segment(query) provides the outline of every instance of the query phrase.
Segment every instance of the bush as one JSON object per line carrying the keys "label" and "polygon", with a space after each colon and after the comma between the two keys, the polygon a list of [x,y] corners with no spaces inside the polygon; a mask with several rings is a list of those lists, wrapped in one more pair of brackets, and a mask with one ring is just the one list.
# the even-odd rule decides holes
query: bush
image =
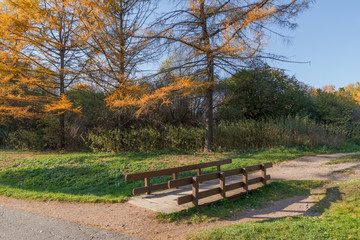
{"label": "bush", "polygon": [[5,141],[6,147],[11,148],[9,149],[24,150],[40,150],[44,148],[46,143],[41,135],[36,133],[36,132],[23,129],[19,129],[19,130],[12,132],[11,132],[6,136]]}
{"label": "bush", "polygon": [[176,127],[169,125],[164,128],[165,129],[160,130],[150,126],[138,129],[134,128],[126,129],[121,131],[117,129],[107,130],[98,129],[94,131],[90,131],[87,139],[84,139],[88,146],[93,151],[117,152],[126,151],[138,151],[143,152],[164,150],[181,151],[200,151],[203,147],[203,137],[205,133],[204,128],[187,128],[182,126]]}
{"label": "bush", "polygon": [[339,146],[346,140],[345,135],[341,130],[342,129],[333,126],[316,124],[315,121],[306,118],[302,119],[296,118],[284,118],[286,119],[266,120],[257,121],[253,120],[244,120],[232,123],[222,122],[214,128],[214,142],[215,148],[221,149],[225,148],[230,149],[244,149],[253,148],[257,149],[282,146],[313,146],[324,145]]}
{"label": "bush", "polygon": [[[314,120],[295,118],[286,118],[285,119],[254,121],[256,120],[244,120],[236,122],[220,122],[214,129],[214,150],[251,149],[259,149],[283,146],[313,146],[326,145],[335,147],[341,145],[345,141],[346,130],[333,126],[316,124]],[[86,142],[91,150],[96,151],[116,152],[127,151],[139,151],[144,152],[151,151],[168,150],[180,152],[187,152],[202,151],[204,146],[205,129],[201,127],[191,127],[166,125],[164,129],[158,129],[150,126],[137,129],[135,128],[121,130],[105,130],[99,129],[89,132],[89,136]]]}

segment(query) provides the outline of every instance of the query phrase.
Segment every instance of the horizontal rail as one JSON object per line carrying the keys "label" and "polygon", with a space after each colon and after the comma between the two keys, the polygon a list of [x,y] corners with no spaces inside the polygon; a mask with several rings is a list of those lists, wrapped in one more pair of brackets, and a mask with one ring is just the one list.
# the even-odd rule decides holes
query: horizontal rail
{"label": "horizontal rail", "polygon": [[207,190],[200,192],[199,191],[198,198],[199,199],[200,199],[212,196],[213,195],[220,194],[221,192],[221,188],[217,187],[219,188],[215,188]]}
{"label": "horizontal rail", "polygon": [[264,166],[266,168],[271,168],[273,166],[272,162],[267,162],[269,163],[260,164],[246,167],[234,169],[228,170],[223,171],[224,176],[229,177],[227,176],[232,176],[242,174],[244,171],[244,169],[249,172],[253,171],[262,170],[262,166]]}
{"label": "horizontal rail", "polygon": [[190,193],[190,195],[186,195],[179,197],[178,197],[177,201],[178,205],[180,205],[191,202],[193,201],[193,197]]}
{"label": "horizontal rail", "polygon": [[226,164],[232,163],[232,159],[227,159],[223,160],[197,164],[185,166],[166,169],[164,169],[153,171],[144,172],[140,173],[128,174],[125,176],[125,180],[127,181],[131,180],[135,180],[153,177],[168,175],[175,173],[194,170],[202,168],[204,168]]}
{"label": "horizontal rail", "polygon": [[[260,165],[257,165],[241,168],[234,169],[222,171],[223,175],[226,177],[242,174],[245,168],[248,171],[252,171],[261,170],[262,168],[262,164],[258,164]],[[192,177],[189,177],[180,179],[174,180],[172,180],[168,181],[168,188],[173,188],[180,187],[193,184],[192,183]],[[213,172],[215,173],[210,173],[198,176],[197,175],[197,179],[201,182],[212,180],[219,178],[219,176],[220,172]],[[272,167],[272,162],[263,164],[265,168],[269,168]]]}
{"label": "horizontal rail", "polygon": [[175,188],[188,185],[192,184],[193,180],[193,177],[188,177],[184,178],[175,180],[172,180],[168,181],[168,188]]}
{"label": "horizontal rail", "polygon": [[[212,189],[206,190],[198,193],[198,197],[196,198],[200,199],[212,196],[213,195],[220,194],[222,190],[218,187]],[[191,193],[187,195],[183,196],[182,196],[177,199],[178,205],[180,205],[191,202],[195,199],[194,198]],[[226,185],[225,186],[225,192],[241,188],[244,186],[244,182],[239,182]],[[263,177],[255,177],[257,178],[249,179],[248,181],[248,185],[251,185],[263,182]],[[266,175],[266,180],[270,180],[270,175]],[[239,196],[243,194],[245,193],[241,193]]]}
{"label": "horizontal rail", "polygon": [[[263,178],[261,177],[256,177],[258,178],[249,179],[248,181],[248,185],[251,185],[262,182],[263,180]],[[266,178],[266,180],[270,180],[270,175],[267,175]]]}
{"label": "horizontal rail", "polygon": [[268,163],[261,164],[245,167],[244,167],[248,172],[253,171],[261,170],[263,165],[266,168],[271,168],[273,166],[272,162],[268,162]]}
{"label": "horizontal rail", "polygon": [[167,183],[162,183],[148,186],[142,187],[137,188],[133,189],[133,193],[134,195],[139,194],[145,193],[158,190],[164,189],[168,188],[168,183],[166,182]]}
{"label": "horizontal rail", "polygon": [[225,191],[231,191],[236,189],[241,188],[244,186],[244,182],[240,181],[241,182],[238,182],[226,185],[225,187]]}
{"label": "horizontal rail", "polygon": [[209,181],[211,180],[218,179],[220,176],[220,172],[213,172],[215,173],[210,173],[198,176],[197,175],[197,180],[201,182]]}

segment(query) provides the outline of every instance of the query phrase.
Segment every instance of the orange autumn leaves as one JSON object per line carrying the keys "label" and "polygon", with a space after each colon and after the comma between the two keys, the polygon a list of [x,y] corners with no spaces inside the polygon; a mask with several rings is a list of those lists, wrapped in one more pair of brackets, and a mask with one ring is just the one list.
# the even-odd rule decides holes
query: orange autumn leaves
{"label": "orange autumn leaves", "polygon": [[[2,61],[0,68],[0,83],[2,90],[0,94],[0,114],[29,117],[62,114],[67,111],[80,113],[81,109],[74,106],[66,96],[67,89],[83,82],[83,76],[94,85],[99,84],[110,93],[106,99],[109,107],[113,109],[129,108],[136,109],[138,114],[160,105],[169,104],[174,94],[185,96],[210,87],[216,81],[213,77],[206,83],[201,83],[186,77],[178,77],[170,83],[160,88],[155,89],[148,84],[137,84],[138,80],[132,70],[138,68],[137,64],[147,58],[147,54],[139,54],[151,42],[138,40],[159,38],[180,43],[186,48],[191,49],[194,58],[201,59],[203,55],[211,58],[209,62],[220,64],[226,68],[234,58],[244,59],[253,57],[264,45],[262,29],[255,27],[271,19],[272,15],[277,15],[277,1],[253,1],[235,0],[231,1],[203,0],[188,0],[183,9],[176,13],[186,13],[186,15],[174,19],[166,30],[143,29],[139,30],[142,21],[135,21],[126,27],[120,28],[121,23],[130,23],[124,19],[123,12],[127,7],[129,16],[135,16],[131,7],[143,1],[105,1],[75,0],[65,1],[47,0],[5,0],[0,2],[0,62],[4,59],[1,54],[9,55],[9,61]],[[61,66],[60,55],[64,58],[62,63],[81,62]],[[9,52],[22,53],[17,56],[9,54]],[[69,34],[66,39],[59,39],[65,34]],[[297,1],[290,1],[289,7]],[[85,55],[75,55],[86,51]],[[145,11],[144,16],[151,14]],[[28,50],[32,44],[34,49]],[[139,4],[140,8],[147,5]],[[38,53],[35,58],[32,53]],[[86,52],[89,47],[93,50]],[[200,67],[195,63],[194,68]],[[213,73],[214,69],[207,71]]]}
{"label": "orange autumn leaves", "polygon": [[123,86],[113,92],[106,100],[110,108],[114,109],[129,108],[133,108],[137,110],[136,113],[139,115],[145,111],[150,110],[158,105],[170,104],[172,95],[175,94],[183,97],[195,93],[205,85],[205,84],[193,81],[190,78],[176,77],[174,81],[165,86],[161,88],[155,89],[150,88],[152,87],[137,85],[139,84]]}

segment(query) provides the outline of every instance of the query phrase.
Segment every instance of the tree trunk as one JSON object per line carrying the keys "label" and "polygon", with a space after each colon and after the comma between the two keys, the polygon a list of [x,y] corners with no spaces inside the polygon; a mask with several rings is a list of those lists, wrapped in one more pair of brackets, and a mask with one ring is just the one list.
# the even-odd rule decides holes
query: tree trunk
{"label": "tree trunk", "polygon": [[120,86],[118,87],[121,87],[121,84],[124,84],[125,74],[125,45],[126,41],[124,21],[123,3],[124,2],[120,1],[119,17],[119,21],[120,27],[119,25],[120,45],[120,68]]}
{"label": "tree trunk", "polygon": [[59,115],[59,147],[58,145],[59,150],[61,150],[65,148],[65,113]]}
{"label": "tree trunk", "polygon": [[206,103],[206,116],[205,120],[206,128],[206,132],[205,143],[204,152],[209,152],[212,150],[213,144],[213,101],[214,79],[214,66],[213,57],[211,56],[207,56],[207,80],[209,84],[209,85],[206,91],[205,99]]}
{"label": "tree trunk", "polygon": [[208,33],[207,24],[207,17],[204,2],[200,2],[200,13],[202,32],[202,38],[204,42],[204,49],[207,49],[206,56],[206,78],[208,84],[209,84],[205,94],[206,108],[206,115],[205,119],[206,129],[204,152],[211,152],[213,145],[213,101],[214,79],[214,58],[213,54],[210,50],[210,41]]}
{"label": "tree trunk", "polygon": [[[65,63],[65,48],[62,47],[61,46],[59,56],[60,54],[60,69],[59,80],[60,94],[60,98],[64,93],[65,95],[65,75],[64,71]],[[63,113],[59,115],[59,147],[58,145],[59,150],[61,150],[65,148],[65,113]]]}

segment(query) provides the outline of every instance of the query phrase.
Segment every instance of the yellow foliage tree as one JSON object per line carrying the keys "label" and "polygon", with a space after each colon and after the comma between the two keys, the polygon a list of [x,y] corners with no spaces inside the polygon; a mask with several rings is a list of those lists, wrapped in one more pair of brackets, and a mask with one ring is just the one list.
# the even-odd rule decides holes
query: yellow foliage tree
{"label": "yellow foliage tree", "polygon": [[79,112],[78,108],[73,108],[71,103],[66,98],[66,88],[76,83],[86,65],[86,55],[83,50],[82,44],[86,38],[81,29],[80,19],[77,14],[81,6],[81,1],[33,0],[5,0],[0,3],[0,83],[1,87],[0,96],[0,113],[16,117],[41,117],[45,115],[59,115],[59,147],[63,149],[65,142],[65,120],[64,113],[68,111]]}
{"label": "yellow foliage tree", "polygon": [[[199,78],[204,79],[205,85],[206,116],[205,121],[206,128],[205,147],[205,152],[211,151],[213,143],[213,112],[214,106],[213,101],[215,77],[215,71],[220,71],[231,72],[231,68],[237,70],[243,61],[250,58],[265,57],[273,58],[273,55],[265,55],[263,50],[265,45],[267,26],[271,24],[279,24],[283,26],[292,28],[297,26],[289,20],[310,5],[311,0],[255,0],[251,1],[245,0],[191,0],[187,1],[175,1],[173,7],[173,11],[167,13],[160,17],[153,26],[155,28],[148,31],[149,38],[153,38],[165,40],[165,44],[174,44],[178,47],[182,48],[192,57],[192,61],[187,64],[187,67],[202,68],[202,72],[198,72]],[[168,88],[163,88],[165,93]],[[190,84],[184,84],[186,87]]]}

